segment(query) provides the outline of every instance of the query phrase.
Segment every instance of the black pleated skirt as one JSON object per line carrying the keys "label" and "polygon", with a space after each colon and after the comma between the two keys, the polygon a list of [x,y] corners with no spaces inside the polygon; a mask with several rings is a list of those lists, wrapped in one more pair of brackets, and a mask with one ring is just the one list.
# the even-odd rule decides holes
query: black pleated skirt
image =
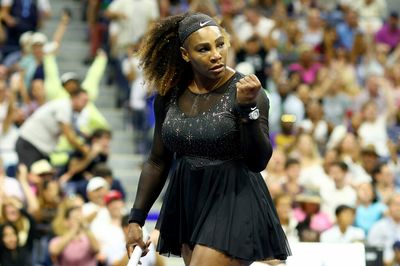
{"label": "black pleated skirt", "polygon": [[197,244],[204,245],[219,251],[233,258],[251,262],[254,261],[274,259],[285,260],[291,253],[286,237],[279,222],[275,208],[266,185],[261,175],[250,171],[241,160],[234,160],[219,162],[203,160],[198,158],[181,157],[177,161],[176,167],[172,175],[165,195],[163,204],[156,228],[160,230],[160,236],[157,249],[163,255],[175,255],[180,256],[182,244],[187,244],[192,248]]}

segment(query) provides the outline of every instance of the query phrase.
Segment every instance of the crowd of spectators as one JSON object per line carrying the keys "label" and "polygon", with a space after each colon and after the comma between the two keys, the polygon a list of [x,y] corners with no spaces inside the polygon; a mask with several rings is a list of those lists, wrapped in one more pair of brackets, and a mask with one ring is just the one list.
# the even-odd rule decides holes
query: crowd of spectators
{"label": "crowd of spectators", "polygon": [[[88,35],[87,56],[81,63],[89,66],[85,78],[73,72],[59,73],[57,55],[72,16],[80,17],[66,8],[61,14],[52,14],[50,1],[2,0],[1,4],[0,51],[0,147],[2,160],[0,166],[0,265],[127,265],[124,243],[126,231],[125,190],[108,165],[112,129],[95,104],[104,75],[107,83],[117,87],[116,107],[129,111],[134,134],[134,151],[143,156],[149,152],[154,117],[152,107],[154,95],[148,95],[135,53],[140,47],[143,34],[152,23],[167,16],[188,11],[199,11],[215,17],[230,35],[230,54],[227,65],[245,74],[253,73],[259,78],[270,101],[270,136],[274,151],[271,160],[262,173],[276,205],[279,217],[290,242],[362,243],[382,249],[385,266],[400,265],[400,132],[400,33],[399,14],[387,7],[386,0],[180,0],[82,0],[82,20],[86,22]],[[60,17],[52,37],[47,36],[39,30],[50,16]],[[163,265],[153,251],[144,265]]]}

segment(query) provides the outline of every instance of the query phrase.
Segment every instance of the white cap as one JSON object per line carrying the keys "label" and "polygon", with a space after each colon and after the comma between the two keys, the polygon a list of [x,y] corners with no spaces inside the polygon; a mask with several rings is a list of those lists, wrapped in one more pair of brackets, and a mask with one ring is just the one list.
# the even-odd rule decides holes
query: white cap
{"label": "white cap", "polygon": [[44,159],[34,162],[31,166],[31,173],[38,175],[50,173],[54,173],[55,171],[51,164],[50,164],[48,160]]}
{"label": "white cap", "polygon": [[79,78],[77,74],[73,72],[67,72],[63,74],[60,79],[62,84],[66,84],[65,83],[71,80],[75,80],[79,81]]}
{"label": "white cap", "polygon": [[28,45],[30,44],[32,40],[33,33],[32,31],[28,31],[26,32],[25,32],[21,35],[19,39],[19,43],[21,46]]}
{"label": "white cap", "polygon": [[31,42],[33,45],[36,44],[45,44],[48,40],[45,34],[44,34],[40,32],[36,32],[34,33],[33,33],[31,38]]}
{"label": "white cap", "polygon": [[86,190],[87,192],[91,192],[96,190],[100,188],[107,188],[108,190],[108,184],[106,180],[104,178],[100,177],[97,176],[90,179],[87,185]]}

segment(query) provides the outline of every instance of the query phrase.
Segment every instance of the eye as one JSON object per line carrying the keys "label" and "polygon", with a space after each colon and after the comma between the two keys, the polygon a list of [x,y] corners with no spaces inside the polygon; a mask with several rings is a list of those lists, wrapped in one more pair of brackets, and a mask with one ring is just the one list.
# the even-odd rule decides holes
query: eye
{"label": "eye", "polygon": [[198,53],[199,52],[203,53],[208,51],[208,49],[204,47],[202,47],[198,49]]}
{"label": "eye", "polygon": [[218,48],[223,48],[225,45],[225,43],[223,42],[219,43],[217,45]]}

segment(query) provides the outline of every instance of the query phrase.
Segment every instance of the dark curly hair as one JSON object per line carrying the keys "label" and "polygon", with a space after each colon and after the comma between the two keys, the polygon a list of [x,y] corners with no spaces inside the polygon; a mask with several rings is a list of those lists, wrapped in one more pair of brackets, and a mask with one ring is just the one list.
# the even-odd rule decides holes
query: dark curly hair
{"label": "dark curly hair", "polygon": [[183,60],[180,50],[181,45],[178,34],[179,22],[187,16],[187,13],[168,17],[157,22],[151,26],[144,39],[142,47],[138,52],[140,59],[140,64],[144,72],[144,77],[148,84],[148,88],[156,89],[160,95],[165,95],[169,90],[171,88],[178,85],[178,83],[187,82],[191,79],[192,75],[191,67],[189,63]]}

